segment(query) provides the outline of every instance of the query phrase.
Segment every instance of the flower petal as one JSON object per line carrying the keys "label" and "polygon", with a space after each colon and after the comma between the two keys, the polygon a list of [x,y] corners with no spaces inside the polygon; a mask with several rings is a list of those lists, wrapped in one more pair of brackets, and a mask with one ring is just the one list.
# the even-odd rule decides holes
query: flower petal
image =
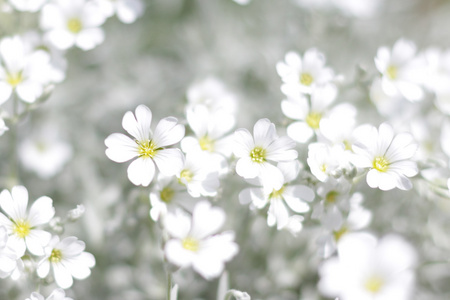
{"label": "flower petal", "polygon": [[177,143],[183,138],[185,133],[185,129],[183,125],[179,124],[177,119],[173,117],[168,117],[161,120],[158,124],[156,128],[154,133],[153,140],[157,147],[163,147]]}
{"label": "flower petal", "polygon": [[32,205],[30,209],[28,219],[32,227],[42,224],[48,223],[53,217],[55,213],[55,209],[54,208],[52,199],[46,196],[44,196],[37,199]]}
{"label": "flower petal", "polygon": [[114,133],[110,135],[105,139],[105,145],[108,147],[105,152],[108,158],[116,162],[120,163],[125,162],[137,156],[138,156],[138,147],[137,143],[127,136],[123,134],[119,133]]}
{"label": "flower petal", "polygon": [[184,165],[184,157],[181,151],[175,147],[171,149],[164,149],[157,151],[157,152],[153,159],[161,173],[166,176],[170,176],[180,173]]}
{"label": "flower petal", "polygon": [[148,158],[143,158],[139,157],[130,164],[127,170],[128,177],[131,182],[136,185],[148,186],[153,179],[155,172],[155,165],[152,159]]}

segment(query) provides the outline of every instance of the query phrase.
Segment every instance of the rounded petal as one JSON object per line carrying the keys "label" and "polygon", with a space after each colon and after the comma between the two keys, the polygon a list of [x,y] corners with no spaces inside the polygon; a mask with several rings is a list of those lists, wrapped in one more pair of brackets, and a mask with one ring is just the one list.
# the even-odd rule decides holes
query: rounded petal
{"label": "rounded petal", "polygon": [[24,186],[16,186],[12,188],[11,194],[8,190],[3,190],[0,195],[0,205],[3,210],[14,220],[28,219],[26,212],[28,201],[28,192]]}
{"label": "rounded petal", "polygon": [[87,28],[89,29],[85,29],[78,33],[76,37],[75,42],[76,46],[85,51],[93,49],[104,41],[104,33],[103,29],[99,28]]}
{"label": "rounded petal", "polygon": [[105,139],[105,145],[108,147],[105,152],[108,158],[116,162],[120,163],[125,162],[137,156],[138,156],[138,148],[137,143],[127,136],[123,134],[119,133],[114,133],[110,135]]}
{"label": "rounded petal", "polygon": [[44,248],[49,242],[51,238],[51,234],[48,232],[42,230],[34,229],[33,229],[25,239],[26,245],[29,251],[33,254],[39,256],[44,255]]}
{"label": "rounded petal", "polygon": [[32,205],[30,209],[28,219],[32,227],[42,224],[48,223],[53,217],[55,213],[55,209],[54,208],[52,199],[46,196],[44,196],[37,199]]}
{"label": "rounded petal", "polygon": [[146,141],[150,139],[150,127],[152,119],[152,112],[147,106],[143,105],[139,105],[135,110],[136,118],[131,111],[126,112],[122,120],[122,125],[125,130],[136,139],[139,141]]}
{"label": "rounded petal", "polygon": [[48,274],[50,270],[50,262],[48,258],[46,257],[39,262],[39,263],[37,267],[37,273],[40,278],[45,278]]}
{"label": "rounded petal", "polygon": [[185,249],[182,245],[182,241],[173,239],[168,241],[165,245],[164,252],[166,257],[168,261],[178,266],[182,267],[186,267],[190,265],[194,259],[195,255],[195,252]]}
{"label": "rounded petal", "polygon": [[157,151],[157,152],[153,159],[161,173],[166,176],[171,176],[181,172],[184,165],[184,157],[180,149],[173,148],[171,149],[165,149]]}
{"label": "rounded petal", "polygon": [[54,263],[56,264],[52,264],[53,268],[54,277],[56,282],[58,286],[64,289],[66,289],[71,287],[73,283],[73,279],[71,274],[69,270],[61,263]]}
{"label": "rounded petal", "polygon": [[73,34],[65,30],[61,29],[53,29],[45,34],[45,36],[50,42],[52,44],[57,48],[61,50],[65,50],[70,48],[71,47],[75,44],[76,38]]}
{"label": "rounded petal", "polygon": [[304,122],[294,122],[287,127],[287,135],[291,138],[297,142],[301,143],[305,143],[314,135],[314,131]]}
{"label": "rounded petal", "polygon": [[266,152],[267,153],[266,158],[273,161],[291,161],[297,158],[298,154],[297,151],[292,149],[296,146],[296,142],[287,136],[283,136],[275,140],[267,147]]}
{"label": "rounded petal", "polygon": [[258,163],[254,163],[251,159],[250,157],[244,157],[240,159],[239,159],[236,164],[236,173],[241,176],[245,178],[253,178],[257,177],[260,173],[260,168],[258,165]]}
{"label": "rounded petal", "polygon": [[259,146],[265,149],[266,149],[273,140],[277,138],[277,136],[275,126],[273,123],[271,123],[269,119],[264,118],[257,121],[255,125],[253,130],[254,136],[254,142],[256,146]]}
{"label": "rounded petal", "polygon": [[211,207],[211,204],[207,201],[200,201],[194,208],[192,219],[193,217],[191,232],[194,238],[202,239],[217,232],[223,225],[226,217],[225,212],[221,208],[217,207]]}
{"label": "rounded petal", "polygon": [[78,279],[84,279],[88,277],[91,273],[91,272],[90,268],[94,266],[95,266],[95,260],[94,256],[90,253],[86,252],[82,252],[81,254],[69,260],[64,262],[66,266],[70,271],[73,278]]}
{"label": "rounded petal", "polygon": [[173,117],[168,117],[161,120],[158,124],[155,130],[153,138],[154,143],[159,147],[163,147],[177,143],[183,138],[185,133],[185,129],[183,125],[179,124],[177,119]]}
{"label": "rounded petal", "polygon": [[148,186],[153,179],[155,172],[155,165],[152,159],[146,158],[141,158],[139,157],[130,164],[127,170],[128,177],[131,182],[136,185]]}
{"label": "rounded petal", "polygon": [[242,128],[235,131],[234,136],[235,145],[233,150],[236,157],[242,157],[249,156],[251,150],[255,147],[255,142],[254,144],[253,138],[250,133],[247,129]]}

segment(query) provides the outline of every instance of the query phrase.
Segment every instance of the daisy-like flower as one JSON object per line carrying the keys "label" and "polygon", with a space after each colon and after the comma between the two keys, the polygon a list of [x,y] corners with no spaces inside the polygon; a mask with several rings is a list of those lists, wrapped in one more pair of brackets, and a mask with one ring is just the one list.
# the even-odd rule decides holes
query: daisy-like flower
{"label": "daisy-like flower", "polygon": [[43,255],[45,247],[51,239],[51,234],[38,228],[39,225],[47,224],[53,217],[55,213],[53,206],[53,200],[46,196],[43,196],[37,199],[32,205],[28,213],[27,211],[28,199],[28,190],[23,186],[16,186],[12,188],[11,193],[7,190],[3,190],[0,194],[0,206],[7,215],[0,213],[0,224],[6,227],[9,236],[8,245],[14,249],[20,257],[23,256],[27,248],[33,255]]}
{"label": "daisy-like flower", "polygon": [[187,153],[184,166],[178,171],[176,175],[180,183],[186,186],[188,192],[192,197],[209,196],[216,196],[220,183],[218,178],[218,174],[211,166],[201,153]]}
{"label": "daisy-like flower", "polygon": [[291,162],[283,163],[279,163],[278,166],[283,175],[283,185],[280,189],[267,191],[264,187],[256,188],[247,188],[240,192],[239,197],[241,203],[245,203],[251,201],[256,208],[261,209],[269,204],[267,219],[268,226],[272,226],[277,225],[277,229],[280,230],[289,224],[290,213],[286,205],[293,211],[297,213],[304,213],[309,211],[309,204],[314,198],[314,192],[307,186],[295,184],[288,184],[296,179],[300,171],[300,164],[297,160]]}
{"label": "daisy-like flower", "polygon": [[278,62],[276,66],[279,75],[284,83],[282,86],[282,90],[286,95],[302,93],[307,94],[311,94],[314,89],[319,86],[322,86],[330,82],[334,76],[333,70],[325,66],[325,56],[315,48],[305,51],[303,58],[297,53],[293,52],[288,52],[285,57],[285,62]]}
{"label": "daisy-like flower", "polygon": [[194,208],[192,218],[178,209],[175,214],[169,213],[165,219],[165,227],[172,238],[165,245],[164,252],[169,262],[181,267],[186,267],[190,266],[201,275],[208,280],[219,276],[223,271],[225,262],[230,260],[238,253],[238,246],[234,241],[234,232],[228,231],[220,234],[216,234],[223,225],[226,217],[225,212],[220,208],[216,207],[212,207],[208,201],[200,201]]}
{"label": "daisy-like flower", "polygon": [[304,95],[290,95],[287,100],[283,100],[281,104],[282,111],[287,117],[296,121],[291,124],[287,127],[287,135],[299,143],[304,143],[314,136],[314,134],[320,131],[320,124],[325,115],[326,115],[330,105],[336,98],[337,94],[337,88],[332,85],[328,85],[321,88],[315,89],[311,96],[310,102]]}
{"label": "daisy-like flower", "polygon": [[75,45],[83,50],[88,50],[92,49],[103,42],[104,38],[104,32],[100,27],[106,19],[99,7],[92,2],[84,0],[56,0],[45,5],[42,10],[40,21],[41,29],[46,32],[45,36],[53,45],[59,49],[64,50],[68,49]]}
{"label": "daisy-like flower", "polygon": [[386,47],[379,48],[375,59],[375,63],[378,70],[382,75],[381,85],[385,93],[390,96],[393,97],[400,95],[410,101],[418,101],[422,99],[424,95],[424,93],[420,84],[423,80],[423,73],[425,73],[424,64],[416,59],[416,47],[413,42],[401,39],[394,44],[392,51],[391,51]]}
{"label": "daisy-like flower", "polygon": [[52,268],[54,278],[58,286],[64,289],[70,288],[73,283],[73,278],[81,280],[86,278],[91,274],[91,270],[89,269],[95,267],[95,259],[92,254],[84,251],[85,247],[85,243],[73,236],[67,237],[60,241],[59,236],[54,236],[45,249],[45,255],[39,263],[37,269],[37,273],[40,278],[45,278]]}
{"label": "daisy-like flower", "polygon": [[337,144],[331,147],[326,144],[322,143],[312,143],[308,145],[308,155],[307,162],[310,168],[311,172],[316,178],[322,182],[326,181],[331,177],[340,177],[344,170],[350,169],[349,158],[350,160],[350,154],[347,150],[346,152],[343,144]]}
{"label": "daisy-like flower", "polygon": [[33,292],[30,296],[30,297],[25,300],[73,300],[72,298],[68,297],[66,297],[65,292],[63,289],[59,288],[57,288],[46,298],[44,298],[44,296],[37,292]]}
{"label": "daisy-like flower", "polygon": [[32,52],[28,52],[22,39],[18,36],[4,38],[0,42],[0,104],[8,100],[14,91],[20,99],[28,103],[32,103],[43,94],[45,86],[49,84],[52,80],[52,72],[54,72],[54,68],[50,63],[50,57],[47,52],[40,50]]}
{"label": "daisy-like flower", "polygon": [[188,211],[192,211],[195,203],[199,201],[199,198],[194,198],[188,193],[184,184],[180,184],[179,180],[173,176],[166,176],[159,174],[152,190],[149,196],[151,205],[150,216],[155,222],[166,215],[168,211],[175,211],[175,209],[181,207]]}
{"label": "daisy-like flower", "polygon": [[236,165],[236,170],[237,174],[247,179],[260,177],[264,186],[278,190],[283,186],[284,180],[282,172],[275,166],[269,162],[286,162],[295,160],[298,154],[296,150],[291,149],[295,147],[295,143],[290,137],[278,137],[274,124],[267,119],[261,119],[256,122],[253,131],[253,137],[247,129],[242,128],[235,131],[235,143],[234,152],[235,156],[239,158]]}
{"label": "daisy-like flower", "polygon": [[416,163],[411,160],[417,149],[417,145],[413,140],[412,134],[406,133],[402,133],[395,135],[392,127],[387,122],[380,125],[378,130],[374,126],[366,125],[361,126],[355,129],[356,142],[353,144],[352,148],[355,153],[351,160],[356,167],[365,168],[369,168],[366,180],[368,185],[373,188],[379,188],[382,190],[390,190],[396,187],[403,190],[407,190],[412,188],[412,184],[408,177],[414,176],[419,172]]}
{"label": "daisy-like flower", "polygon": [[136,21],[137,18],[141,16],[144,12],[144,8],[145,8],[144,4],[142,0],[94,0],[96,4],[100,6],[102,11],[107,18],[113,16],[115,13],[120,21],[126,24],[130,24]]}
{"label": "daisy-like flower", "polygon": [[210,160],[210,163],[222,174],[227,171],[227,158],[231,157],[233,141],[232,135],[224,135],[227,133],[234,127],[235,122],[235,118],[233,115],[221,110],[214,112],[210,112],[206,106],[198,104],[188,109],[186,115],[187,120],[190,127],[194,133],[195,137],[191,136],[185,137],[181,142],[181,148],[185,153],[200,152],[204,154],[206,159]]}
{"label": "daisy-like flower", "polygon": [[317,287],[321,293],[328,297],[337,297],[342,300],[382,300],[389,299],[404,300],[409,299],[412,293],[414,281],[414,269],[416,262],[416,254],[411,245],[398,236],[388,235],[378,241],[374,236],[364,233],[352,233],[344,236],[338,245],[338,257],[327,260],[319,267],[320,281]]}
{"label": "daisy-like flower", "polygon": [[122,126],[134,139],[120,133],[114,133],[107,137],[104,144],[108,147],[105,154],[112,160],[119,163],[125,162],[137,157],[129,166],[127,171],[129,180],[136,185],[148,186],[153,179],[155,172],[155,164],[163,175],[170,176],[175,175],[178,170],[182,169],[184,162],[184,157],[180,149],[172,148],[163,148],[177,143],[183,138],[185,131],[184,126],[178,123],[177,119],[173,117],[168,117],[161,120],[156,127],[153,135],[150,128],[152,119],[152,114],[150,109],[144,105],[140,105],[136,108],[135,115],[129,110],[123,117]]}

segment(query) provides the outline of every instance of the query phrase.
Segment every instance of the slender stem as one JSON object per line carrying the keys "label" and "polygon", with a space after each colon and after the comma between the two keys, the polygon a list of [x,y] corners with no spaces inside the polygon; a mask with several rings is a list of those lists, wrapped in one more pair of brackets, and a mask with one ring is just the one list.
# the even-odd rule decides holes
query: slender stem
{"label": "slender stem", "polygon": [[10,155],[10,177],[12,185],[16,185],[18,180],[18,168],[17,145],[17,141],[18,123],[19,119],[18,106],[18,99],[14,93],[12,97],[13,105],[13,115],[11,125],[11,132]]}
{"label": "slender stem", "polygon": [[170,271],[167,271],[167,300],[170,300],[171,298],[172,282],[172,275]]}

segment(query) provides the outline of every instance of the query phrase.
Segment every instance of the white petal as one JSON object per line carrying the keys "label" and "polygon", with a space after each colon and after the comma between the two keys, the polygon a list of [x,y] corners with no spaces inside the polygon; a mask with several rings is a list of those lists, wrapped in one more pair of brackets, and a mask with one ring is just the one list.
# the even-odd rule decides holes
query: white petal
{"label": "white petal", "polygon": [[13,89],[12,86],[4,82],[0,81],[0,104],[2,104],[7,101],[10,97],[12,93]]}
{"label": "white petal", "polygon": [[158,124],[156,128],[154,133],[153,140],[158,147],[163,147],[177,143],[183,138],[185,133],[185,129],[183,125],[179,124],[177,119],[173,117],[168,117],[161,120]]}
{"label": "white petal", "polygon": [[187,214],[180,210],[176,210],[175,213],[168,213],[164,220],[164,226],[167,231],[171,237],[174,237],[180,239],[186,238],[191,229],[191,218]]}
{"label": "white petal", "polygon": [[253,130],[254,136],[254,142],[256,146],[260,146],[264,149],[266,149],[270,143],[272,143],[273,140],[277,138],[277,136],[275,126],[273,123],[271,123],[269,119],[261,119],[256,122],[256,123]]}
{"label": "white petal", "polygon": [[269,206],[268,215],[271,215],[275,218],[276,222],[278,231],[279,230],[286,226],[288,222],[289,219],[289,215],[288,211],[286,207],[281,199],[272,199]]}
{"label": "white petal", "polygon": [[69,269],[73,278],[78,279],[84,279],[88,277],[91,273],[90,267],[93,267],[95,264],[95,260],[94,256],[90,253],[86,252],[83,252],[78,256],[64,262],[65,266]]}
{"label": "white petal", "polygon": [[108,158],[116,162],[120,163],[125,162],[137,156],[138,156],[138,148],[137,143],[124,134],[118,133],[113,133],[105,139],[105,145],[108,147],[105,152]]}
{"label": "white petal", "polygon": [[56,264],[52,264],[55,280],[58,286],[64,289],[70,288],[71,287],[73,283],[73,279],[69,270],[61,263],[54,263]]}
{"label": "white petal", "polygon": [[258,165],[260,165],[260,176],[263,187],[266,191],[278,190],[282,187],[284,183],[284,179],[283,175],[280,170],[276,167],[268,163],[263,163]]}
{"label": "white petal", "polygon": [[46,33],[45,36],[55,47],[61,50],[65,50],[68,49],[74,45],[75,43],[76,38],[73,34],[66,30],[60,29],[55,29]]}
{"label": "white petal", "polygon": [[266,149],[266,157],[268,160],[279,161],[290,161],[296,159],[298,155],[297,151],[292,149],[296,146],[295,141],[288,137],[284,136],[273,141]]}
{"label": "white petal", "polygon": [[182,247],[182,242],[179,240],[172,239],[167,242],[164,249],[165,256],[166,256],[168,261],[176,265],[181,267],[185,267],[189,266],[192,262],[195,256],[195,252],[186,249]]}
{"label": "white petal", "polygon": [[184,157],[182,153],[179,149],[173,148],[171,149],[167,149],[159,150],[153,158],[159,170],[163,175],[167,176],[171,176],[180,173],[184,165]]}
{"label": "white petal", "polygon": [[28,219],[32,227],[42,224],[48,223],[55,214],[55,210],[53,206],[53,200],[48,197],[44,196],[37,199],[32,205],[30,209]]}
{"label": "white petal", "polygon": [[260,173],[260,169],[259,164],[252,161],[250,157],[243,157],[237,161],[236,166],[236,170],[237,174],[245,178],[253,178],[257,177]]}
{"label": "white petal", "polygon": [[193,218],[191,232],[195,238],[202,239],[217,232],[223,225],[226,217],[225,212],[221,208],[217,207],[211,207],[211,204],[207,200],[198,202],[194,209],[192,217]]}
{"label": "white petal", "polygon": [[37,269],[37,273],[40,278],[45,278],[48,274],[50,270],[50,262],[47,257],[44,257],[39,263]]}
{"label": "white petal", "polygon": [[301,143],[305,143],[314,135],[314,131],[304,122],[294,122],[287,127],[287,135],[291,138],[297,142]]}
{"label": "white petal", "polygon": [[142,1],[140,0],[122,0],[124,1],[119,1],[117,4],[117,16],[121,22],[128,24],[133,23],[137,18],[143,14],[144,10],[144,5]]}
{"label": "white petal", "polygon": [[88,28],[83,30],[77,34],[75,41],[76,46],[85,51],[93,49],[104,41],[104,33],[103,29],[99,28]]}
{"label": "white petal", "polygon": [[26,210],[28,202],[28,193],[25,187],[21,186],[16,186],[12,188],[11,194],[8,190],[3,190],[0,196],[0,206],[14,221],[28,218],[27,217]]}
{"label": "white petal", "polygon": [[128,177],[131,182],[136,185],[148,186],[153,179],[155,172],[155,165],[153,161],[149,158],[141,158],[139,157],[130,164],[127,170]]}
{"label": "white petal", "polygon": [[152,114],[150,110],[145,105],[141,105],[136,108],[136,111],[139,115],[139,119],[138,121],[131,111],[126,112],[122,120],[122,127],[132,136],[139,141],[146,141],[150,139],[150,125],[152,118]]}
{"label": "white petal", "polygon": [[247,129],[242,128],[235,131],[234,136],[235,145],[234,146],[234,154],[236,157],[240,157],[249,156],[251,150],[255,147],[255,142],[254,144],[253,138],[250,133]]}
{"label": "white petal", "polygon": [[16,91],[19,97],[24,101],[28,103],[32,103],[36,101],[36,99],[40,97],[41,96],[43,92],[43,88],[42,84],[28,80],[21,83],[16,87]]}
{"label": "white petal", "polygon": [[34,229],[33,229],[25,239],[26,244],[29,251],[33,254],[39,256],[44,255],[44,248],[49,242],[51,238],[51,234],[48,232],[42,230]]}
{"label": "white petal", "polygon": [[277,164],[277,166],[283,174],[285,183],[290,182],[297,178],[298,175],[300,171],[300,163],[297,159],[292,161],[286,162],[281,162]]}

